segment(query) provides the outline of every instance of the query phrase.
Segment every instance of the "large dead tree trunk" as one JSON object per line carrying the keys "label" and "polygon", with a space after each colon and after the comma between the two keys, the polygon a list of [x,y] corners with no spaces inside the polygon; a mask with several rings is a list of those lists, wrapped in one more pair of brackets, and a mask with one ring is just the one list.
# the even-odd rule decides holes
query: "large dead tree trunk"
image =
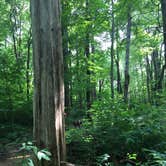
{"label": "large dead tree trunk", "polygon": [[34,75],[34,136],[37,146],[41,148],[47,148],[52,154],[52,160],[49,162],[45,162],[41,164],[44,166],[60,166],[60,162],[65,160],[65,150],[64,127],[64,92],[63,69],[62,41],[61,31],[60,10],[60,0],[31,0],[31,10],[32,26],[33,48]]}

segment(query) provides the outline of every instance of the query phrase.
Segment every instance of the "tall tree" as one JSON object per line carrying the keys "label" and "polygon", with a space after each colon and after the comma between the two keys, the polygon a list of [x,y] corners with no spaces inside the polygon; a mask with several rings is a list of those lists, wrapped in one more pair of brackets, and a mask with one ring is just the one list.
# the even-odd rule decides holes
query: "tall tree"
{"label": "tall tree", "polygon": [[52,159],[49,163],[44,161],[43,165],[60,166],[60,162],[65,160],[65,149],[64,126],[64,92],[63,69],[62,41],[61,29],[60,10],[60,0],[31,0],[31,7],[32,29],[33,45],[34,77],[34,137],[38,146],[42,148],[48,148],[52,155]]}
{"label": "tall tree", "polygon": [[163,31],[164,45],[164,61],[165,61],[161,71],[160,77],[158,83],[158,89],[161,89],[162,88],[162,84],[164,76],[164,74],[166,67],[166,0],[161,0],[161,9],[162,13],[163,27]]}
{"label": "tall tree", "polygon": [[68,78],[69,72],[69,64],[68,60],[70,55],[69,52],[69,44],[68,27],[68,23],[69,25],[68,21],[69,15],[68,13],[69,9],[68,10],[69,2],[67,1],[62,1],[62,14],[63,12],[62,19],[62,28],[63,44],[63,49],[64,65],[64,75],[65,73],[64,77],[65,93],[65,111],[68,111],[71,106],[71,102],[70,89],[70,82]]}
{"label": "tall tree", "polygon": [[114,68],[114,44],[115,32],[115,28],[114,13],[114,0],[111,0],[112,11],[111,12],[112,23],[111,36],[111,68],[110,72],[111,86],[111,97],[114,98],[114,74],[113,76],[114,72],[113,70]]}
{"label": "tall tree", "polygon": [[119,41],[119,29],[117,26],[116,33],[116,41],[117,45],[116,50],[116,56],[115,60],[117,73],[117,92],[120,94],[122,94],[122,88],[121,79],[120,68],[120,64],[119,60],[120,62],[119,54],[119,50],[121,46],[120,42]]}
{"label": "tall tree", "polygon": [[151,103],[151,90],[150,92],[151,88],[151,82],[150,82],[152,78],[151,77],[151,73],[150,75],[151,71],[150,72],[151,68],[150,70],[150,64],[148,56],[146,56],[146,72],[147,80],[146,78],[147,84],[147,92],[148,102]]}
{"label": "tall tree", "polygon": [[31,53],[31,40],[32,36],[31,32],[31,28],[30,26],[29,32],[29,36],[27,40],[27,53],[26,68],[26,84],[27,90],[26,88],[27,94],[26,93],[27,96],[27,101],[29,101],[30,97],[30,67]]}
{"label": "tall tree", "polygon": [[130,52],[130,48],[131,32],[131,19],[132,21],[131,12],[131,5],[130,3],[128,9],[128,13],[127,20],[128,18],[127,29],[127,33],[126,46],[126,50],[125,65],[125,71],[124,76],[125,74],[124,90],[124,101],[127,102],[128,102],[128,98],[129,84],[130,79],[129,70],[129,62]]}
{"label": "tall tree", "polygon": [[[88,24],[87,26],[85,38],[85,52],[87,67],[87,72],[86,70],[87,78],[87,82],[86,95],[87,109],[90,109],[91,103],[91,94],[90,79],[91,71],[90,73],[88,62],[90,58],[90,27]],[[86,0],[86,21],[90,21],[89,16],[89,0]]]}

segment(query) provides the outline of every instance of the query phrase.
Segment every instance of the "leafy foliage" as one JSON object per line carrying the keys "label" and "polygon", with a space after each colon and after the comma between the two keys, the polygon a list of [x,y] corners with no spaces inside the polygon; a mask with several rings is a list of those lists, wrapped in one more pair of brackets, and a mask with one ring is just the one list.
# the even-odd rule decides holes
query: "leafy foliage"
{"label": "leafy foliage", "polygon": [[[74,146],[70,146],[70,145],[77,144],[82,150],[82,146],[87,150],[86,155],[92,156],[94,160],[98,156],[104,154],[110,154],[110,160],[113,161],[117,160],[119,163],[123,158],[128,158],[132,160],[138,160],[146,161],[142,148],[153,149],[157,151],[164,152],[166,147],[165,141],[166,137],[166,129],[164,124],[166,120],[165,117],[165,111],[160,108],[156,108],[150,105],[139,104],[135,104],[129,111],[125,105],[117,103],[118,104],[110,105],[100,106],[100,103],[96,103],[90,111],[93,116],[92,122],[89,122],[88,119],[84,120],[83,126],[80,130],[76,129],[70,129],[67,133],[67,139],[70,147],[71,151],[75,151]],[[136,154],[136,156],[130,155],[128,154]],[[100,108],[106,108],[101,110]],[[143,110],[144,114],[141,114]],[[85,155],[81,153],[81,156]],[[87,148],[91,147],[90,150]],[[87,156],[84,157],[87,158]]]}
{"label": "leafy foliage", "polygon": [[164,166],[166,163],[166,153],[161,153],[157,151],[153,150],[144,149],[144,150],[148,155],[147,156],[147,160],[148,160],[145,165],[149,165],[160,166]]}
{"label": "leafy foliage", "polygon": [[[30,152],[31,155],[33,155],[33,158],[28,158],[21,162],[23,162],[23,165],[28,166],[35,166],[38,162],[38,164],[41,163],[42,160],[47,160],[47,161],[51,160],[51,153],[46,149],[39,150],[37,146],[36,148],[35,144],[34,146],[32,142],[26,142],[28,143],[23,143],[22,146],[21,150],[26,150],[24,151]],[[36,160],[37,158],[37,162]]]}

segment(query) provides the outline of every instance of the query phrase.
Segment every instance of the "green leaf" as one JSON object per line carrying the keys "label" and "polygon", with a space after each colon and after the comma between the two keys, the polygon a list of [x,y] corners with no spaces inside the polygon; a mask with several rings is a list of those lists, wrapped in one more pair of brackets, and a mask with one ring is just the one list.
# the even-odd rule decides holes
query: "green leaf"
{"label": "green leaf", "polygon": [[40,151],[44,153],[48,156],[51,156],[52,155],[51,152],[50,153],[47,149],[44,149]]}
{"label": "green leaf", "polygon": [[41,151],[40,150],[37,154],[37,156],[39,160],[44,159],[48,161],[50,160],[49,156]]}
{"label": "green leaf", "polygon": [[35,166],[32,160],[33,159],[28,159],[28,166]]}

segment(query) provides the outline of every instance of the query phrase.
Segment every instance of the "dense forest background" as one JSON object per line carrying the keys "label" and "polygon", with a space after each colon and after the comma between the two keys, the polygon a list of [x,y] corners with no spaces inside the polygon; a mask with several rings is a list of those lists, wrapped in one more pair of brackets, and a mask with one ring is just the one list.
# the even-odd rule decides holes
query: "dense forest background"
{"label": "dense forest background", "polygon": [[[166,68],[166,0],[90,0],[61,0],[62,16],[61,20],[62,24],[64,68],[65,94],[65,111],[66,131],[67,157],[70,162],[86,165],[106,165],[150,165],[166,166],[166,76],[165,72]],[[32,137],[33,115],[32,111],[33,89],[33,73],[32,38],[30,14],[30,5],[28,0],[1,0],[0,5],[0,25],[1,29],[0,34],[0,137],[0,154],[8,153],[12,143],[12,148],[26,141],[32,141]]]}

